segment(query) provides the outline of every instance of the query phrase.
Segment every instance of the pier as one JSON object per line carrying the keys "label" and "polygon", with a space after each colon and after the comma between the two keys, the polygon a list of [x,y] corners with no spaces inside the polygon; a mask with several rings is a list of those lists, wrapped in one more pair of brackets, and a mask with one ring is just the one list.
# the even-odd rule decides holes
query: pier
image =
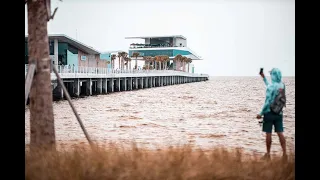
{"label": "pier", "polygon": [[[105,68],[76,67],[61,66],[57,66],[58,71],[71,97],[89,96],[93,95],[113,93],[111,92],[129,91],[141,89],[158,87],[181,84],[204,81],[207,81],[210,77],[206,74],[197,74],[173,70],[113,70]],[[55,75],[52,71],[51,76],[53,95],[53,100],[60,100],[65,99],[62,87],[58,83]],[[27,73],[28,65],[25,65],[25,76]]]}

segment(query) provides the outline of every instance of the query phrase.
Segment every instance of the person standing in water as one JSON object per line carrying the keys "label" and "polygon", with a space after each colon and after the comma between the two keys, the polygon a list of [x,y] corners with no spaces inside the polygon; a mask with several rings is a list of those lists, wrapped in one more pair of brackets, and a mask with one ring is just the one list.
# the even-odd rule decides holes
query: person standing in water
{"label": "person standing in water", "polygon": [[[285,104],[285,86],[282,80],[282,75],[280,69],[274,68],[270,71],[271,79],[271,83],[269,83],[262,71],[260,74],[266,86],[266,97],[265,102],[260,113],[257,115],[257,119],[261,119],[263,116],[263,122],[262,131],[266,133],[266,146],[267,152],[262,159],[270,160],[270,152],[272,140],[272,129],[274,125],[275,130],[273,130],[277,133],[283,152],[283,160],[286,161],[287,159],[286,145],[286,141],[283,132],[284,132],[283,123],[283,113],[282,109]],[[283,97],[279,97],[282,95]],[[284,97],[284,101],[283,98]]]}

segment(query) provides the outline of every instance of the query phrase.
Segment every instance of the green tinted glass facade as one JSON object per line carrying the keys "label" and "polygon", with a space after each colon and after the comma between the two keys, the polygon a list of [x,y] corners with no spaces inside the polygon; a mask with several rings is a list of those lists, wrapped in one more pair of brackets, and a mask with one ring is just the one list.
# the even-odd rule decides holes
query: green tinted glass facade
{"label": "green tinted glass facade", "polygon": [[179,54],[183,56],[183,55],[187,55],[192,54],[188,51],[180,50],[173,50],[173,56],[175,56]]}
{"label": "green tinted glass facade", "polygon": [[[58,57],[59,65],[66,65],[68,64],[67,59],[67,52],[68,50],[74,54],[78,54],[78,49],[66,43],[59,42],[58,45]],[[25,64],[28,64],[28,44],[29,43],[25,42]],[[52,41],[50,41],[49,44],[50,55],[54,55],[54,42]]]}
{"label": "green tinted glass facade", "polygon": [[140,54],[140,56],[152,56],[152,57],[160,55],[166,55],[170,57],[172,57],[178,55],[178,54],[183,55],[187,55],[192,54],[188,51],[180,50],[172,49],[174,50],[129,50],[129,56],[132,57],[132,54],[135,52],[139,52]]}
{"label": "green tinted glass facade", "polygon": [[160,55],[166,55],[170,57],[174,56],[173,55],[173,50],[139,50],[141,51],[137,50],[130,50],[129,52],[129,56],[132,57],[132,54],[135,52],[139,52],[140,54],[140,56],[150,56],[152,57]]}

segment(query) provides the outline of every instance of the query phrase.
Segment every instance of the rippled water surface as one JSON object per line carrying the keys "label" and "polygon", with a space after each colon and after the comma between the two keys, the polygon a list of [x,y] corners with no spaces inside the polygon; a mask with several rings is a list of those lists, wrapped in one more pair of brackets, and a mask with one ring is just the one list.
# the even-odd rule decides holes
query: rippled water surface
{"label": "rippled water surface", "polygon": [[[265,152],[264,136],[255,116],[261,109],[265,96],[265,86],[260,77],[211,77],[209,81],[139,90],[135,91],[121,92],[72,100],[88,132],[94,140],[102,144],[112,141],[128,143],[135,140],[139,144],[148,147],[165,146],[188,143],[206,149],[216,146],[241,147],[248,151]],[[86,142],[85,137],[67,101],[54,102],[55,125],[57,141],[61,144],[73,142]],[[284,113],[284,121],[288,150],[294,150],[295,122],[295,81],[294,77],[283,78],[287,89],[287,106]],[[25,114],[25,141],[29,144],[29,110]],[[281,146],[275,133],[273,139],[272,152],[276,153],[281,152]]]}

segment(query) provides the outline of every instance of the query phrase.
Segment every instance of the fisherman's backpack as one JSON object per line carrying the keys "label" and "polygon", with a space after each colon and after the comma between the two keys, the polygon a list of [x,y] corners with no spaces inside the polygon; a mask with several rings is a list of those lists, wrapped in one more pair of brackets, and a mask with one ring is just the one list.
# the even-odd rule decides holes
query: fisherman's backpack
{"label": "fisherman's backpack", "polygon": [[280,114],[282,111],[284,106],[285,108],[286,104],[286,100],[285,88],[285,86],[283,90],[281,87],[278,91],[278,93],[273,102],[271,103],[270,108],[272,112],[276,114]]}

